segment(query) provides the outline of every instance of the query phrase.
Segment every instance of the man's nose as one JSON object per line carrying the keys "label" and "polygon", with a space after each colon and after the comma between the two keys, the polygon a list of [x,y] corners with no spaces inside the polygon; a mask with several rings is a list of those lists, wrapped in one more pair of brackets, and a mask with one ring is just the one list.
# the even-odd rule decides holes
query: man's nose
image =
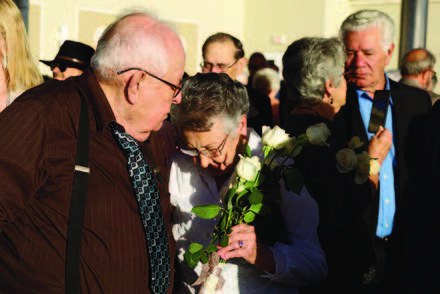
{"label": "man's nose", "polygon": [[177,104],[181,103],[182,98],[181,94],[181,90],[177,96],[173,98],[172,102],[173,104]]}
{"label": "man's nose", "polygon": [[353,57],[353,59],[351,63],[357,67],[361,67],[365,66],[365,55],[361,52],[356,52]]}
{"label": "man's nose", "polygon": [[216,73],[222,73],[223,71],[217,66],[213,66],[211,70],[211,72]]}

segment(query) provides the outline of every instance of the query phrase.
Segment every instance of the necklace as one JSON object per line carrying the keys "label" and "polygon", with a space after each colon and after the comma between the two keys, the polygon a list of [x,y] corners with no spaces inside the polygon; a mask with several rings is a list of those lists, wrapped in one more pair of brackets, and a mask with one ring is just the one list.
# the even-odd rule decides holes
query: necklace
{"label": "necklace", "polygon": [[318,116],[321,116],[317,111],[309,107],[296,106],[296,107],[293,108],[296,109],[302,109],[309,110]]}

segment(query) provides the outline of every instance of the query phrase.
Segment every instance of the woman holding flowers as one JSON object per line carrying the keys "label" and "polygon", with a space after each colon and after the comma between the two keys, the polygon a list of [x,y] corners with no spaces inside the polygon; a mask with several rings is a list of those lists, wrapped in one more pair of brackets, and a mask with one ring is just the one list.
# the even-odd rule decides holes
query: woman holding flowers
{"label": "woman holding flowers", "polygon": [[[186,144],[172,160],[170,175],[171,204],[175,207],[173,232],[179,251],[183,280],[181,292],[250,293],[298,293],[297,287],[319,282],[325,277],[327,270],[324,256],[317,237],[318,213],[316,204],[305,189],[298,189],[298,193],[290,192],[286,189],[283,180],[277,181],[273,193],[274,201],[268,200],[272,205],[272,216],[260,226],[252,226],[254,217],[270,205],[265,205],[258,183],[266,182],[272,173],[270,168],[281,169],[272,159],[269,166],[262,167],[267,171],[265,181],[259,161],[264,148],[266,154],[287,145],[289,138],[284,131],[265,129],[264,145],[258,135],[246,126],[246,115],[249,105],[246,89],[241,83],[235,82],[225,74],[208,73],[195,75],[185,81],[182,91],[182,103],[174,106],[171,111],[172,121],[182,135]],[[251,209],[244,213],[245,208],[240,208],[236,215],[239,224],[221,233],[219,245],[211,243],[217,232],[218,217],[212,218],[224,207],[233,206],[238,209],[241,200],[231,201],[232,189],[235,196],[245,198]],[[215,210],[214,214],[204,219],[196,216],[193,212],[204,206],[205,216]],[[219,214],[220,222],[229,223],[233,214]],[[221,259],[219,265],[207,270],[207,266],[212,263],[216,256]],[[197,255],[205,265],[190,257]],[[213,252],[208,263],[206,252]],[[202,252],[202,246],[212,248]],[[264,191],[266,198],[273,194]],[[199,247],[190,247],[195,241]]]}
{"label": "woman holding flowers", "polygon": [[[283,57],[283,75],[288,89],[289,97],[295,106],[289,117],[289,123],[286,131],[293,136],[303,132],[310,126],[319,123],[328,124],[331,134],[328,141],[329,146],[324,148],[309,148],[295,158],[295,162],[304,174],[306,186],[311,195],[317,202],[320,213],[320,223],[318,229],[318,234],[329,268],[328,276],[322,284],[303,289],[303,293],[325,293],[333,291],[340,293],[363,293],[364,287],[369,287],[379,279],[381,270],[380,254],[376,256],[374,218],[370,213],[372,205],[376,204],[375,198],[378,181],[377,173],[391,146],[392,139],[389,130],[380,129],[370,142],[362,142],[356,137],[346,143],[333,124],[333,119],[345,102],[347,86],[344,77],[345,52],[342,43],[335,38],[304,38],[291,43]],[[367,153],[355,153],[364,143],[369,144]]]}

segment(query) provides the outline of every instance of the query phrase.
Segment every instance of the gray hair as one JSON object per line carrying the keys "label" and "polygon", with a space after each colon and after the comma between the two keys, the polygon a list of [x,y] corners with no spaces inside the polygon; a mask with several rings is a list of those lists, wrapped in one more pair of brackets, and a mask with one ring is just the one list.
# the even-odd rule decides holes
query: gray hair
{"label": "gray hair", "polygon": [[342,41],[346,32],[353,32],[360,31],[372,28],[380,28],[381,32],[381,41],[384,52],[386,52],[394,42],[395,26],[393,21],[388,14],[377,10],[361,10],[352,14],[345,19],[341,26],[340,31],[340,36]]}
{"label": "gray hair", "polygon": [[253,88],[263,92],[266,94],[270,93],[271,91],[278,92],[280,89],[280,80],[281,80],[277,71],[271,68],[265,68],[257,71],[253,79],[252,84]]}
{"label": "gray hair", "polygon": [[313,105],[320,103],[324,97],[325,93],[325,84],[329,79],[335,87],[339,86],[343,78],[345,57],[343,44],[336,38],[329,38],[307,37],[293,42],[287,49],[283,57],[283,76],[287,87],[289,99],[296,105],[302,104]]}
{"label": "gray hair", "polygon": [[[423,48],[417,48],[409,51],[405,54],[400,63],[399,68],[402,76],[407,75],[413,75],[422,73],[425,70],[434,68],[436,60],[434,55],[429,51]],[[417,54],[416,51],[420,51],[418,58],[408,58],[412,55]]]}
{"label": "gray hair", "polygon": [[140,67],[158,75],[162,74],[161,69],[157,66],[166,62],[166,57],[160,47],[162,44],[159,31],[165,26],[146,13],[140,13],[138,12],[125,15],[114,22],[106,29],[98,42],[96,51],[91,61],[91,66],[95,74],[99,80],[105,83],[117,84],[123,80],[116,74],[119,71],[134,67]]}
{"label": "gray hair", "polygon": [[182,91],[182,102],[179,104],[173,104],[171,108],[171,119],[173,123],[179,130],[208,131],[213,127],[213,120],[223,116],[226,130],[232,130],[238,123],[243,114],[247,114],[249,107],[249,101],[247,91],[242,83],[232,80],[226,73],[197,73],[196,75],[188,78],[184,81]]}

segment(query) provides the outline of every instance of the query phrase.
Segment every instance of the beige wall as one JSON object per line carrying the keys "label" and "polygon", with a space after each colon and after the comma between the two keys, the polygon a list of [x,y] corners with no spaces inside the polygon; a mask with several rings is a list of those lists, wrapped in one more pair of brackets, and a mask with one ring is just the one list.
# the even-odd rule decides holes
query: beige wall
{"label": "beige wall", "polygon": [[[400,0],[231,0],[123,0],[30,0],[29,31],[32,51],[36,59],[53,59],[64,39],[74,39],[95,46],[97,34],[120,14],[132,9],[145,9],[154,15],[170,23],[180,35],[187,51],[187,62],[186,71],[190,74],[197,72],[201,61],[201,47],[205,39],[210,35],[220,31],[229,33],[242,40],[247,56],[256,51],[260,51],[280,59],[284,51],[291,42],[303,36],[320,36],[329,37],[337,35],[340,24],[349,13],[365,8],[382,10],[390,15],[396,23],[396,49],[398,45],[398,39],[400,27]],[[440,27],[440,0],[431,0],[429,8],[427,48],[432,50],[436,56],[440,56],[440,38],[437,38],[435,28]],[[388,70],[397,68],[398,59],[397,48]],[[40,67],[43,73],[49,73],[48,67],[40,63]]]}

